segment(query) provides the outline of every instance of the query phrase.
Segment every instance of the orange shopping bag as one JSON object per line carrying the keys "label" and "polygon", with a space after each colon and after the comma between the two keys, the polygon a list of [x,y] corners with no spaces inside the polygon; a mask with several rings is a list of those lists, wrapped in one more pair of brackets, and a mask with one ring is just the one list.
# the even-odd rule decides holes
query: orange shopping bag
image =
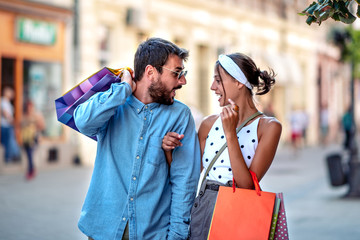
{"label": "orange shopping bag", "polygon": [[208,239],[211,240],[236,240],[267,240],[269,236],[275,200],[276,194],[274,193],[261,191],[256,175],[250,171],[252,175],[255,187],[255,190],[236,188],[220,186],[215,206],[211,225],[210,227]]}

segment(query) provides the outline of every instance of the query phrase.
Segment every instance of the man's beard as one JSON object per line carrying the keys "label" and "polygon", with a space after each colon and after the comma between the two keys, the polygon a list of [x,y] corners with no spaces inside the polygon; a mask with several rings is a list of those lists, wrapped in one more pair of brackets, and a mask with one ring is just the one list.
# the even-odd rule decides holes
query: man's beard
{"label": "man's beard", "polygon": [[165,85],[158,79],[157,81],[153,81],[149,87],[149,93],[152,98],[153,101],[162,104],[169,105],[173,104],[175,98],[171,97],[172,90],[179,89],[183,86],[180,85],[169,91],[170,90],[167,90]]}

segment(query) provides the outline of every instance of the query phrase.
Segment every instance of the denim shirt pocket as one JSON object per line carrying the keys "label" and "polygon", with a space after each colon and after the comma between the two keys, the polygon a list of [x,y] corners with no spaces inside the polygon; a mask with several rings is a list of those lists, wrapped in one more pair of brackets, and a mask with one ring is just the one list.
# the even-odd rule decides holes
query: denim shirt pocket
{"label": "denim shirt pocket", "polygon": [[166,160],[164,151],[162,148],[162,143],[163,137],[151,136],[149,138],[149,142],[147,151],[147,155],[146,162],[152,165],[157,166],[161,165],[162,164],[166,164]]}

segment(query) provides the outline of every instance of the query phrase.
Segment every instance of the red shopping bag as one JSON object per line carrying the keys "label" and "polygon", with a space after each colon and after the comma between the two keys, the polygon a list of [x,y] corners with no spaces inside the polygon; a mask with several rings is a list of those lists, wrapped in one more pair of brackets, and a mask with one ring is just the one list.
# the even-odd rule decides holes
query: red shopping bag
{"label": "red shopping bag", "polygon": [[[119,82],[121,79],[122,73],[124,69],[129,70],[132,74],[132,70],[129,68],[113,69],[105,67],[103,68],[86,79],[64,94],[64,95],[59,98],[55,100],[56,110],[58,121],[72,128],[77,131],[79,131],[75,124],[73,117],[73,113],[77,106],[87,100],[93,95],[98,92],[102,92],[108,90],[112,83]],[[97,140],[95,136],[88,136],[93,139]]]}
{"label": "red shopping bag", "polygon": [[261,191],[260,187],[255,174],[251,172],[254,182],[255,190],[236,188],[220,186],[215,206],[211,225],[210,227],[208,239],[211,240],[243,240],[241,239],[248,240],[267,240],[269,236],[276,194],[269,192]]}

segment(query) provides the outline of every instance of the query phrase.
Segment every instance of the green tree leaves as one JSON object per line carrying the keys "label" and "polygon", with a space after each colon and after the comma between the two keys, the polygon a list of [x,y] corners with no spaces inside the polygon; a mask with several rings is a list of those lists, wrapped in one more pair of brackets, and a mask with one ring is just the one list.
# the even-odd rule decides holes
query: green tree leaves
{"label": "green tree leaves", "polygon": [[357,9],[356,13],[357,17],[360,17],[360,0],[316,0],[318,1],[311,4],[304,10],[298,14],[309,17],[305,21],[309,26],[314,22],[318,23],[319,25],[324,21],[330,18],[334,19],[336,21],[340,21],[346,24],[352,24],[357,18],[351,13],[350,8],[352,2],[355,2],[357,5]]}

